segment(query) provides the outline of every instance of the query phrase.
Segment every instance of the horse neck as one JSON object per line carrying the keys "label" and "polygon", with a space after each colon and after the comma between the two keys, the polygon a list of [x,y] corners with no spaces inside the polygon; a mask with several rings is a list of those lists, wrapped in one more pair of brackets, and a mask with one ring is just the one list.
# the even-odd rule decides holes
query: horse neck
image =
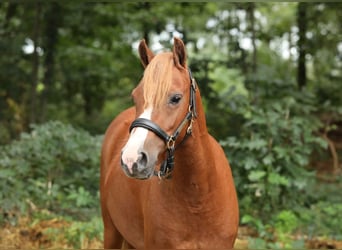
{"label": "horse neck", "polygon": [[188,190],[189,185],[198,187],[203,190],[197,190],[205,193],[211,184],[215,184],[215,169],[211,168],[213,157],[212,147],[210,145],[211,139],[207,129],[205,115],[201,100],[200,94],[198,92],[196,96],[197,108],[197,113],[198,115],[193,125],[193,133],[182,145],[182,146],[175,151],[175,167],[173,174],[172,180],[175,184],[175,188],[183,188]]}

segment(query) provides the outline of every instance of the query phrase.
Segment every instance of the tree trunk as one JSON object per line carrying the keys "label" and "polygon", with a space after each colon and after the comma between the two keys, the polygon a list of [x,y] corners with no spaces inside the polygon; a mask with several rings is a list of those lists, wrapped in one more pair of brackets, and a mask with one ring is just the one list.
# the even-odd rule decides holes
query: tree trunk
{"label": "tree trunk", "polygon": [[[228,68],[231,60],[232,46],[234,44],[232,34],[231,36],[230,30],[232,26],[232,14],[233,10],[229,10],[229,15],[227,19],[227,30],[226,35],[227,33],[227,66]],[[220,43],[224,40],[222,36],[220,39]]]}
{"label": "tree trunk", "polygon": [[30,106],[30,110],[29,114],[30,114],[28,121],[28,124],[37,122],[36,121],[37,103],[37,87],[39,79],[39,56],[38,52],[40,35],[41,11],[42,7],[40,2],[37,2],[35,8],[36,9],[34,25],[33,36],[33,44],[34,48],[32,58],[32,68],[31,85]]}
{"label": "tree trunk", "polygon": [[249,17],[250,21],[250,28],[252,44],[253,53],[252,54],[252,62],[251,66],[252,68],[252,72],[254,73],[256,72],[257,56],[256,42],[255,25],[255,18],[254,14],[255,8],[255,4],[256,3],[253,2],[249,3],[247,9],[247,13]]}
{"label": "tree trunk", "polygon": [[301,89],[306,86],[306,58],[305,60],[306,54],[306,41],[307,19],[307,3],[301,2],[298,3],[297,18],[297,23],[299,31],[299,39],[297,44],[298,48],[299,57],[298,57],[297,78],[297,84],[299,88],[300,89]]}
{"label": "tree trunk", "polygon": [[12,2],[8,3],[8,5],[5,18],[3,26],[5,33],[7,29],[11,18],[15,15],[18,4],[19,3],[10,3]]}
{"label": "tree trunk", "polygon": [[41,111],[40,120],[42,123],[46,118],[46,108],[52,85],[54,81],[54,71],[55,57],[56,47],[58,39],[58,28],[60,24],[61,17],[61,13],[59,4],[55,2],[52,2],[49,7],[46,13],[44,20],[45,24],[44,35],[44,47],[45,55],[44,66],[44,70],[45,70],[43,79],[44,87],[41,98],[41,102],[40,107]]}
{"label": "tree trunk", "polygon": [[[148,23],[148,22],[143,21],[143,28],[142,32],[143,34],[143,38],[145,41],[148,46],[149,44],[149,35],[150,29]],[[144,2],[140,4],[142,9],[148,13],[150,11],[151,7],[151,6],[150,2]]]}

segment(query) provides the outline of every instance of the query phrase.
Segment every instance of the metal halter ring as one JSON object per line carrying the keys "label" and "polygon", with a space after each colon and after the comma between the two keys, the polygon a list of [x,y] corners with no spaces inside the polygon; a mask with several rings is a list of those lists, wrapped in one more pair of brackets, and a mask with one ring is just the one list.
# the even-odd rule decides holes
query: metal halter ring
{"label": "metal halter ring", "polygon": [[172,136],[170,136],[169,140],[167,142],[167,148],[170,149],[174,149],[175,143],[174,137]]}

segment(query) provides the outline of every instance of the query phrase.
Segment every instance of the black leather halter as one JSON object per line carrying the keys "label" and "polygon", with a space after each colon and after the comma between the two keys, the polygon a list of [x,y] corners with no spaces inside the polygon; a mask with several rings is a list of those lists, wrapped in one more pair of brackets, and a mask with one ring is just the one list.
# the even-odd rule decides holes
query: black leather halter
{"label": "black leather halter", "polygon": [[148,119],[142,118],[138,118],[132,122],[129,131],[131,132],[133,128],[140,127],[147,129],[153,132],[165,142],[167,147],[167,157],[165,161],[161,164],[160,171],[155,171],[154,175],[158,176],[160,179],[165,178],[171,178],[171,173],[174,167],[174,160],[175,142],[186,124],[189,123],[186,134],[180,144],[192,133],[192,125],[194,120],[197,116],[196,109],[196,84],[195,80],[192,76],[191,70],[188,68],[190,79],[190,98],[188,111],[183,120],[172,135],[168,135],[159,125]]}

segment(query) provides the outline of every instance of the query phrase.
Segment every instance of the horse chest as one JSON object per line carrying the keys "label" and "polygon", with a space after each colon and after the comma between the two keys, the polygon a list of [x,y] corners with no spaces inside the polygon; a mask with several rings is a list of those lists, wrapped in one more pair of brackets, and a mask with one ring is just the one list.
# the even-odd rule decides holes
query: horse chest
{"label": "horse chest", "polygon": [[[229,231],[229,227],[227,227],[227,217],[222,209],[212,207],[207,203],[201,202],[189,204],[188,202],[181,204],[172,200],[168,202],[164,201],[157,204],[153,204],[153,198],[150,204],[154,209],[155,212],[145,214],[145,238],[147,246],[157,246],[165,248],[186,248],[190,249],[210,247],[216,244],[221,247],[223,246],[230,247],[229,238],[233,236]],[[150,206],[148,211],[152,210]]]}
{"label": "horse chest", "polygon": [[219,225],[216,224],[206,218],[202,219],[199,215],[197,218],[190,216],[186,217],[178,217],[174,218],[170,217],[164,221],[155,221],[145,233],[145,247],[150,248],[156,247],[160,248],[181,249],[192,249],[218,247],[231,248],[231,242],[230,238],[234,236],[230,234]]}

